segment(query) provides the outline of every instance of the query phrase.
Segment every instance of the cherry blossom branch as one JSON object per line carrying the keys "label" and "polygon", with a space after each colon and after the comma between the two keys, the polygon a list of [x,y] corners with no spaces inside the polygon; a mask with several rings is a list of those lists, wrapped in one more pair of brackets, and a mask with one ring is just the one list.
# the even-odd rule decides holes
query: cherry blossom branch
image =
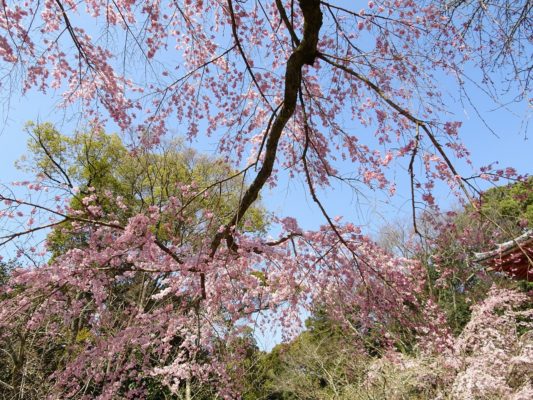
{"label": "cherry blossom branch", "polygon": [[410,112],[393,101],[375,84],[368,79],[352,69],[329,59],[325,54],[320,53],[316,55],[318,58],[335,67],[340,69],[356,78],[364,83],[382,99],[388,105],[417,126],[421,128],[424,132],[443,159],[450,171],[456,179],[457,182],[470,203],[474,205],[474,202],[465,186],[463,178],[458,173],[455,167],[439,142],[429,128],[426,122],[416,117]]}
{"label": "cherry blossom branch", "polygon": [[[309,129],[306,111],[301,92],[299,91],[300,98],[304,120],[305,143],[301,159],[302,159],[306,179],[312,199],[318,206],[322,214],[339,240],[351,253],[356,264],[358,264],[358,261],[354,253],[329,216],[316,194],[307,162],[307,152],[310,140]],[[358,271],[365,288],[367,286],[363,272],[358,267]]]}
{"label": "cherry blossom branch", "polygon": [[17,238],[18,237],[31,234],[32,233],[42,230],[51,228],[57,226],[67,221],[65,220],[61,220],[61,221],[39,226],[34,228],[28,229],[24,231],[18,232],[13,233],[8,235],[0,236],[0,246],[2,246]]}
{"label": "cherry blossom branch", "polygon": [[232,227],[236,225],[257,198],[260,191],[272,173],[274,163],[276,159],[278,143],[287,123],[294,113],[296,106],[298,93],[302,79],[302,66],[307,65],[313,65],[317,55],[318,34],[322,24],[322,14],[319,0],[312,0],[300,3],[304,18],[304,29],[303,38],[299,45],[288,58],[285,76],[285,87],[283,105],[274,121],[266,143],[265,157],[261,168],[254,180],[245,192],[237,210],[232,218],[223,231],[216,234],[211,244],[211,258],[215,254],[223,238],[227,238]]}
{"label": "cherry blossom branch", "polygon": [[[356,265],[364,287],[367,291],[367,297],[371,288],[367,285],[366,280],[359,266],[359,258],[358,256],[347,242],[339,231],[316,194],[312,179],[307,162],[307,150],[312,142],[310,139],[310,132],[307,115],[304,102],[300,91],[299,93],[304,120],[303,124],[306,139],[301,159],[302,159],[305,174],[310,193],[313,200],[319,208],[322,214],[335,234],[338,238],[340,243],[349,251]],[[370,265],[366,260],[362,259],[362,262],[368,266],[383,282],[395,291],[398,291],[391,282],[378,270]]]}
{"label": "cherry blossom branch", "polygon": [[419,125],[417,122],[416,127],[416,133],[410,160],[408,170],[410,177],[411,202],[412,208],[412,214],[413,226],[414,232],[418,235],[420,235],[417,225],[416,211],[415,198],[415,193],[414,182],[415,178],[414,169],[414,164],[416,156],[418,151],[420,138],[419,129]]}
{"label": "cherry blossom branch", "polygon": [[[2,237],[0,239],[7,239],[3,242],[0,242],[0,246],[18,237],[40,230],[56,226],[69,221],[73,221],[107,227],[123,231],[126,228],[120,225],[99,220],[80,217],[66,214],[38,204],[12,198],[8,198],[0,194],[0,201],[9,201],[21,205],[37,208],[63,218],[63,220],[52,223],[48,225],[38,227]],[[184,264],[183,260],[162,242],[155,237],[154,242],[161,250],[167,254],[179,264]]]}
{"label": "cherry blossom branch", "polygon": [[266,103],[271,109],[274,112],[273,108],[263,92],[252,70],[251,66],[245,53],[238,35],[237,26],[232,0],[227,0],[228,9],[230,14],[231,22],[231,27],[233,36],[237,47],[245,64],[246,69],[250,75],[253,82],[262,97]]}
{"label": "cherry blossom branch", "polygon": [[68,16],[64,7],[60,0],[55,0],[55,2],[58,6],[61,14],[65,23],[67,30],[77,49],[81,58],[83,58],[90,69],[94,69],[93,63],[88,57],[84,49],[82,44],[79,40],[76,34]]}
{"label": "cherry blossom branch", "polygon": [[281,18],[290,34],[291,38],[293,42],[297,46],[301,45],[300,44],[300,40],[297,36],[293,28],[293,25],[289,20],[284,7],[281,1],[282,0],[276,0],[276,6],[280,14]]}
{"label": "cherry blossom branch", "polygon": [[266,242],[265,245],[270,246],[276,246],[284,243],[288,241],[289,240],[291,240],[296,237],[303,236],[299,233],[297,233],[293,232],[289,234],[280,238],[280,239],[274,241]]}
{"label": "cherry blossom branch", "polygon": [[[321,1],[321,4],[325,5],[329,9],[335,9],[343,12],[353,16],[356,18],[360,18],[363,19],[367,17],[371,17],[373,19],[381,19],[387,21],[391,21],[407,26],[405,27],[414,28],[413,25],[401,20],[397,19],[390,18],[382,15],[371,13],[366,13],[363,15],[359,13],[347,9],[340,6],[334,5],[325,1]],[[378,27],[383,28],[382,26],[372,21],[372,23]],[[421,32],[425,32],[425,30],[418,27],[415,28],[421,31]]]}
{"label": "cherry blossom branch", "polygon": [[69,176],[62,166],[58,163],[52,155],[47,147],[44,143],[42,139],[41,135],[37,129],[37,131],[36,137],[39,145],[43,150],[48,158],[54,165],[65,179],[69,188],[73,189],[74,187],[71,180]]}
{"label": "cherry blossom branch", "polygon": [[[195,68],[191,70],[185,74],[174,81],[162,90],[162,94],[161,98],[158,102],[154,115],[157,115],[162,106],[168,92],[175,86],[180,82],[187,79],[195,73],[200,70],[206,67],[227,55],[229,53],[234,49],[235,49],[236,45],[232,46],[219,55],[207,61]],[[143,96],[142,95],[141,99],[148,96],[147,94]]]}
{"label": "cherry blossom branch", "polygon": [[282,101],[276,108],[274,113],[272,113],[267,125],[267,127],[264,134],[259,148],[257,153],[257,157],[255,162],[255,166],[257,166],[259,162],[260,156],[263,150],[264,146],[264,145],[269,134],[270,130],[271,127],[275,117],[276,117],[277,113],[284,103]]}
{"label": "cherry blossom branch", "polygon": [[131,29],[131,28],[126,19],[122,11],[118,5],[115,0],[111,0],[113,4],[117,10],[126,29],[132,36],[137,45],[145,58],[145,59],[150,65],[151,67],[150,59],[139,41],[137,37]]}

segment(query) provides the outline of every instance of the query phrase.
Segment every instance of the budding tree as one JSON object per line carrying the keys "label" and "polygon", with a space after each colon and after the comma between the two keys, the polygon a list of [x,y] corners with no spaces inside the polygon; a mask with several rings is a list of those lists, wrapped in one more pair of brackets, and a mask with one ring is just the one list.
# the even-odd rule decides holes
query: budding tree
{"label": "budding tree", "polygon": [[[94,133],[113,126],[132,135],[131,154],[144,154],[177,130],[190,139],[212,136],[223,159],[236,171],[212,183],[192,182],[166,195],[164,204],[152,203],[121,215],[101,205],[115,203],[114,211],[129,207],[117,193],[101,191],[87,183],[81,192],[58,152],[42,147],[47,163],[34,182],[24,183],[33,196],[23,199],[4,190],[2,219],[22,221],[19,230],[4,233],[4,243],[49,228],[69,227],[84,236],[83,242],[46,262],[13,272],[0,312],[3,333],[20,326],[24,332],[41,332],[40,339],[67,334],[83,318],[88,336],[66,343],[64,368],[49,376],[49,396],[76,398],[143,397],[150,389],[149,379],[157,379],[176,393],[188,382],[225,382],[216,386],[221,396],[237,396],[239,353],[233,345],[247,321],[255,321],[257,313],[268,308],[290,333],[304,307],[315,301],[325,304],[333,317],[358,314],[357,329],[384,327],[393,320],[426,334],[436,328],[429,322],[423,326],[409,315],[422,308],[418,297],[424,274],[416,262],[395,257],[377,248],[354,224],[331,217],[318,194],[337,180],[361,190],[365,187],[396,191],[387,169],[403,161],[408,172],[414,214],[416,200],[433,204],[432,188],[439,179],[468,196],[469,182],[461,177],[451,160],[469,156],[459,139],[460,122],[446,119],[446,102],[439,90],[437,76],[461,77],[465,64],[478,50],[455,24],[450,24],[446,8],[438,1],[373,1],[357,6],[317,0],[284,1],[96,0],[3,1],[2,5],[0,47],[4,88],[20,80],[23,91],[61,92],[62,105],[71,111],[76,105]],[[245,230],[245,222],[264,186],[274,185],[285,175],[301,177],[325,222],[318,231],[303,231],[294,218],[275,219],[281,234],[268,240]],[[108,302],[116,284],[140,271],[151,275],[152,293],[140,295],[142,300],[123,305],[120,325]],[[197,199],[214,197],[229,180],[237,181],[243,190],[229,212],[217,215],[208,208],[199,211]],[[186,220],[193,208],[194,240],[185,239],[169,220]],[[20,249],[31,259],[44,248]],[[339,172],[349,164],[349,177]]]}

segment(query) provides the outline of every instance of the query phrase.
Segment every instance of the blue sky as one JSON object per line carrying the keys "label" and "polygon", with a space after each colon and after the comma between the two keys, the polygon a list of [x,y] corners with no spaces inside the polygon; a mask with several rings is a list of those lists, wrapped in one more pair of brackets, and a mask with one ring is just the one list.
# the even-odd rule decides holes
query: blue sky
{"label": "blue sky", "polygon": [[[455,103],[450,103],[450,109],[454,114],[453,118],[462,121],[461,138],[471,151],[474,168],[497,161],[501,167],[512,166],[522,173],[531,173],[533,169],[533,142],[528,131],[527,122],[532,110],[525,102],[510,105],[508,109],[495,109],[495,104],[472,87],[470,95],[485,120],[496,134],[490,132],[471,107]],[[14,162],[25,153],[28,136],[24,131],[24,125],[27,121],[54,122],[63,133],[71,132],[80,122],[79,117],[68,120],[69,112],[56,108],[57,96],[31,92],[23,97],[14,96],[0,110],[0,119],[2,126],[0,133],[0,183],[6,183],[22,179],[23,175],[14,166]],[[318,194],[331,215],[343,215],[346,220],[353,221],[367,228],[367,232],[372,233],[380,226],[394,219],[409,218],[410,208],[407,174],[404,166],[400,165],[392,174],[399,183],[397,196],[390,198],[377,191],[364,190],[364,196],[357,196],[351,189],[341,186],[336,186]],[[272,211],[282,215],[289,215],[297,217],[304,228],[309,229],[315,228],[324,221],[317,208],[308,195],[302,178],[290,179],[281,173],[278,188],[263,190],[263,204]],[[215,155],[216,145],[214,139],[199,138],[197,143],[191,144],[205,152]],[[438,201],[446,207],[454,203],[456,199],[445,190],[440,190]],[[469,176],[473,169],[458,161],[459,173]],[[342,167],[349,169],[350,165],[345,163]]]}

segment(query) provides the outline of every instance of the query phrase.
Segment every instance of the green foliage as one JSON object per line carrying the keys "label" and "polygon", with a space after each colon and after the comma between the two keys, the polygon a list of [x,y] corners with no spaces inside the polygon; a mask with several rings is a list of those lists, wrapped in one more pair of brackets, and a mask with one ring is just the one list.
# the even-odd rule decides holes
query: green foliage
{"label": "green foliage", "polygon": [[492,188],[483,193],[481,200],[481,211],[490,221],[496,224],[498,228],[505,231],[506,235],[509,239],[519,235],[523,228],[533,228],[533,176],[529,179],[504,186]]}
{"label": "green foliage", "polygon": [[8,281],[12,267],[12,265],[3,261],[0,261],[0,286],[4,284]]}
{"label": "green foliage", "polygon": [[261,399],[274,400],[320,399],[337,398],[342,387],[350,382],[357,382],[360,378],[365,367],[365,363],[361,361],[364,355],[359,350],[354,348],[352,338],[347,337],[341,328],[330,320],[322,310],[318,310],[306,322],[307,329],[291,342],[277,345],[269,353],[257,352],[248,359],[248,364],[252,366],[248,371],[246,388],[243,398],[247,400],[257,400]]}
{"label": "green foliage", "polygon": [[[164,242],[171,237],[180,237],[183,243],[194,245],[192,237],[197,236],[199,230],[216,230],[230,219],[240,199],[245,183],[240,177],[227,179],[236,173],[222,160],[202,156],[177,141],[159,145],[149,151],[128,149],[117,135],[100,132],[78,132],[72,136],[61,135],[50,123],[37,124],[29,123],[27,129],[31,136],[28,146],[30,154],[19,162],[20,168],[28,168],[60,186],[70,185],[78,187],[79,195],[72,197],[71,208],[82,212],[85,208],[81,201],[83,196],[95,193],[97,205],[103,210],[105,218],[119,221],[123,224],[133,215],[145,211],[152,205],[162,211],[170,199],[175,199],[181,204],[187,205],[178,219],[174,213],[162,215],[155,232],[159,240]],[[72,229],[72,222],[66,222],[48,238],[49,246],[54,256],[64,253],[67,249],[82,246],[86,241],[85,235]],[[267,222],[266,211],[260,206],[251,208],[239,225],[240,230],[259,234],[265,232]],[[214,220],[208,221],[201,212],[208,210],[214,214]],[[208,188],[207,196],[193,194]],[[117,197],[121,199],[122,207],[117,204]]]}

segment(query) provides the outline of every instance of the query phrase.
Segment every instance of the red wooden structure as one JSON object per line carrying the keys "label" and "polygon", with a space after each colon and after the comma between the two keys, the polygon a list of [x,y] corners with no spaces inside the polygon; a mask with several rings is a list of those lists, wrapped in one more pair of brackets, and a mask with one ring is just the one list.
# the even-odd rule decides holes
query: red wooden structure
{"label": "red wooden structure", "polygon": [[533,282],[533,229],[527,231],[522,235],[514,239],[504,243],[499,244],[495,250],[482,253],[475,253],[475,261],[491,270],[503,272],[507,274],[514,279],[521,280],[525,280]]}

